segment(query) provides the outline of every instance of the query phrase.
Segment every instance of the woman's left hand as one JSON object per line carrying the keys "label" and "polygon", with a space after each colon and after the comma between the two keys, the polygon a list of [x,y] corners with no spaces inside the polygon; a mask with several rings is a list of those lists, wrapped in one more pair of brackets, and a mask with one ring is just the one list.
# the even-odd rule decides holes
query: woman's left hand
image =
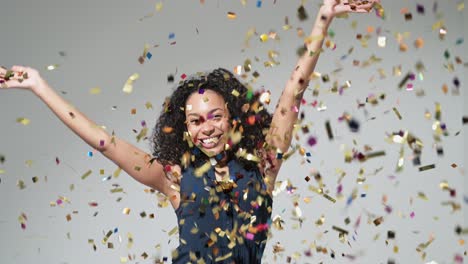
{"label": "woman's left hand", "polygon": [[372,9],[375,4],[379,4],[381,0],[324,0],[321,8],[323,13],[322,14],[327,16],[331,18],[340,15],[347,13],[369,13]]}

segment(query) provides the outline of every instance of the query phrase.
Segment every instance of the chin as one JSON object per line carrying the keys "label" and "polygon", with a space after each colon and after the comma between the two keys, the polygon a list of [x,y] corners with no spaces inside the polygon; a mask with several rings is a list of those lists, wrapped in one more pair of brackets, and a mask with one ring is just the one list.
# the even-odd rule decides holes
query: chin
{"label": "chin", "polygon": [[217,155],[223,151],[223,149],[217,148],[211,149],[207,149],[201,148],[202,151],[209,157],[213,157]]}

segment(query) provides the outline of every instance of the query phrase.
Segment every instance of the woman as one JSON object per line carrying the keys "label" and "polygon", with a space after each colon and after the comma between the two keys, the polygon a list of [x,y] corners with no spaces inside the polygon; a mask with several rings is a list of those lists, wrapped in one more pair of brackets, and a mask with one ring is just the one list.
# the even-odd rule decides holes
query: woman
{"label": "woman", "polygon": [[219,69],[189,78],[181,83],[165,103],[152,137],[153,156],[125,141],[110,135],[65,101],[43,80],[37,71],[29,67],[14,66],[9,70],[0,68],[0,84],[2,88],[24,88],[32,91],[47,104],[52,111],[72,130],[93,148],[97,149],[136,180],[168,196],[178,218],[180,244],[173,256],[173,263],[260,263],[264,251],[272,208],[272,190],[282,162],[282,153],[286,152],[290,144],[293,127],[296,122],[302,97],[318,59],[325,35],[332,20],[335,16],[349,12],[369,12],[378,1],[353,1],[325,0],[320,8],[310,36],[304,46],[304,53],[299,59],[284,89],[272,117],[264,108],[258,94],[253,94],[227,70]]}

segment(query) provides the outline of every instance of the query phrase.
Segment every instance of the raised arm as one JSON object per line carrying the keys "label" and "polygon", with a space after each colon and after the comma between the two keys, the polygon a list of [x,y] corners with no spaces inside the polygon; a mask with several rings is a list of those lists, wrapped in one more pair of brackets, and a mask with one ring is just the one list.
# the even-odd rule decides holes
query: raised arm
{"label": "raised arm", "polygon": [[278,153],[286,153],[291,143],[292,132],[297,121],[298,114],[303,94],[307,87],[309,82],[309,77],[313,72],[322,49],[323,42],[328,30],[330,24],[335,16],[341,14],[348,12],[367,13],[371,10],[374,4],[379,2],[379,0],[364,1],[324,0],[323,4],[320,8],[318,13],[310,35],[305,41],[304,45],[305,51],[298,61],[280,97],[273,116],[271,126],[267,134],[266,140],[268,145],[267,153],[269,166],[264,171],[267,183],[271,192],[273,189],[276,178],[282,163],[282,159],[278,157]]}
{"label": "raised arm", "polygon": [[167,195],[171,195],[173,191],[170,187],[172,183],[166,178],[162,165],[156,161],[150,163],[151,156],[140,149],[117,137],[109,135],[105,130],[101,128],[57,94],[40,76],[36,69],[18,66],[14,66],[11,70],[0,68],[0,85],[1,89],[19,88],[30,90],[40,98],[55,114],[58,118],[76,134],[92,147],[98,150],[104,155],[136,180],[141,183],[161,192]]}

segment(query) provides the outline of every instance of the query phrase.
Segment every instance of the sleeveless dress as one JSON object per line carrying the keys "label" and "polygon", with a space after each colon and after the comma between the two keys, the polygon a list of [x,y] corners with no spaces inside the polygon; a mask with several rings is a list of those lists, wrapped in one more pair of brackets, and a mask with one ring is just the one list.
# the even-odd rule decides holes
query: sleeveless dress
{"label": "sleeveless dress", "polygon": [[183,171],[180,186],[181,201],[180,206],[176,209],[179,231],[179,246],[173,253],[173,263],[181,264],[192,263],[261,263],[262,256],[265,248],[268,232],[268,228],[271,223],[272,198],[266,191],[266,186],[262,176],[257,168],[253,170],[245,170],[237,160],[233,159],[228,162],[229,174],[232,184],[222,184],[216,181],[214,167],[212,167],[200,177],[195,176],[194,167],[189,167]]}

